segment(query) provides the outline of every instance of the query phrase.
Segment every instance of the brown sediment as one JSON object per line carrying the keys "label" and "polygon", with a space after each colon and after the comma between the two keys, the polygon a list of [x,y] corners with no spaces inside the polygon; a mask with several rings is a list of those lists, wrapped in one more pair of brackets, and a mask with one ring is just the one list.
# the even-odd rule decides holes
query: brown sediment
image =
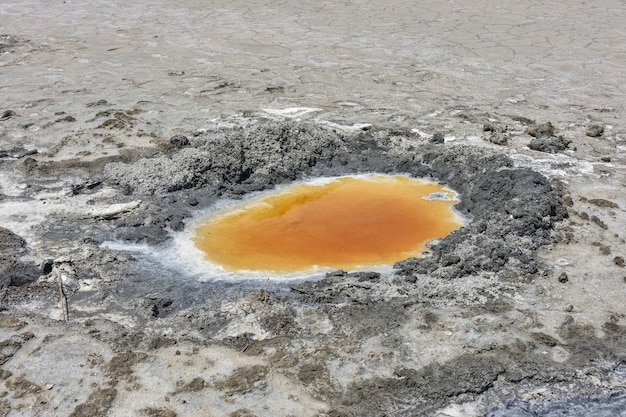
{"label": "brown sediment", "polygon": [[[364,177],[341,177],[324,184],[304,184],[291,187],[212,218],[197,229],[194,239],[196,246],[203,251],[208,259],[232,271],[257,270],[285,273],[311,270],[314,266],[347,269],[353,269],[364,266],[390,264],[412,256],[419,256],[428,242],[446,236],[463,224],[451,207],[457,202],[454,192],[436,183],[417,180],[402,176],[371,175]],[[428,198],[433,195],[444,198]]]}

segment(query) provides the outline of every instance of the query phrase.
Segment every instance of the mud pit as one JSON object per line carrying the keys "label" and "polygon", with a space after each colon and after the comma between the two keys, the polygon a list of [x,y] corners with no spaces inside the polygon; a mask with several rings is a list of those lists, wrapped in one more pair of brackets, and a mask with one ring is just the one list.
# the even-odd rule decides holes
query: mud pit
{"label": "mud pit", "polygon": [[[139,1],[111,8],[80,1],[57,4],[29,0],[0,6],[7,32],[0,36],[0,64],[9,81],[0,86],[4,99],[0,116],[0,415],[50,416],[502,416],[623,414],[626,395],[625,225],[626,142],[622,27],[624,8],[610,2],[527,5],[510,1],[501,7],[434,2],[391,2],[300,2],[296,5],[223,2],[210,10],[196,2]],[[428,257],[402,260],[386,271],[362,269],[307,275],[293,281],[260,273],[236,280],[197,261],[188,226],[211,210],[306,179],[371,173],[429,178],[460,193],[459,211],[472,222],[430,245]]]}

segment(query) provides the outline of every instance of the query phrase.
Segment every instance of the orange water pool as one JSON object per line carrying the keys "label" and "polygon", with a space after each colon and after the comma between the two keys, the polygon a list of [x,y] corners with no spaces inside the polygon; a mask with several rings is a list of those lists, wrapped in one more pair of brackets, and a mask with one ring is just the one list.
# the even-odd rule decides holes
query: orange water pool
{"label": "orange water pool", "polygon": [[444,237],[462,226],[462,221],[452,208],[458,201],[454,192],[436,183],[412,179],[404,176],[369,175],[336,178],[321,184],[302,184],[282,189],[262,198],[250,201],[212,217],[198,227],[193,239],[196,246],[206,254],[206,258],[230,271],[266,271],[274,273],[289,273],[313,270],[317,267],[349,270],[369,266],[390,264],[424,252],[427,242]]}

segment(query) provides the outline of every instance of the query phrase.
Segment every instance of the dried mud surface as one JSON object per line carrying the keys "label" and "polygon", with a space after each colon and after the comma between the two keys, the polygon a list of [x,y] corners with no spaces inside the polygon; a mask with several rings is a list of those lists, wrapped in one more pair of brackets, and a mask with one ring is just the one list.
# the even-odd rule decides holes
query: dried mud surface
{"label": "dried mud surface", "polygon": [[[0,35],[0,170],[0,416],[502,416],[623,415],[626,408],[626,192],[626,142],[622,23],[626,17],[619,2],[487,6],[404,2],[299,2],[297,6],[264,2],[218,2],[208,9],[202,2],[50,2],[31,0],[0,5],[6,33]],[[433,242],[424,258],[402,260],[387,271],[335,271],[293,279],[259,274],[230,279],[199,265],[181,244],[194,221],[212,208],[303,179],[372,172],[404,174],[438,181],[461,194],[457,210],[472,221],[446,238]]]}

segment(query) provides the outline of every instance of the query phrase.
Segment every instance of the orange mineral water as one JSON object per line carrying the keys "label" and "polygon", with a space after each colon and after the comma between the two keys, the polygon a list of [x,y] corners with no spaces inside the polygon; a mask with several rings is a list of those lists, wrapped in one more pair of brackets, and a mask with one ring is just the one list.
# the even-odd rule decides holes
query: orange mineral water
{"label": "orange mineral water", "polygon": [[206,258],[230,271],[265,271],[273,273],[307,272],[322,268],[351,270],[370,266],[389,265],[412,256],[420,256],[430,241],[444,237],[463,225],[462,220],[452,208],[458,201],[454,192],[436,183],[400,176],[368,175],[335,178],[287,187],[213,216],[198,227],[193,239],[196,246],[206,254]]}

